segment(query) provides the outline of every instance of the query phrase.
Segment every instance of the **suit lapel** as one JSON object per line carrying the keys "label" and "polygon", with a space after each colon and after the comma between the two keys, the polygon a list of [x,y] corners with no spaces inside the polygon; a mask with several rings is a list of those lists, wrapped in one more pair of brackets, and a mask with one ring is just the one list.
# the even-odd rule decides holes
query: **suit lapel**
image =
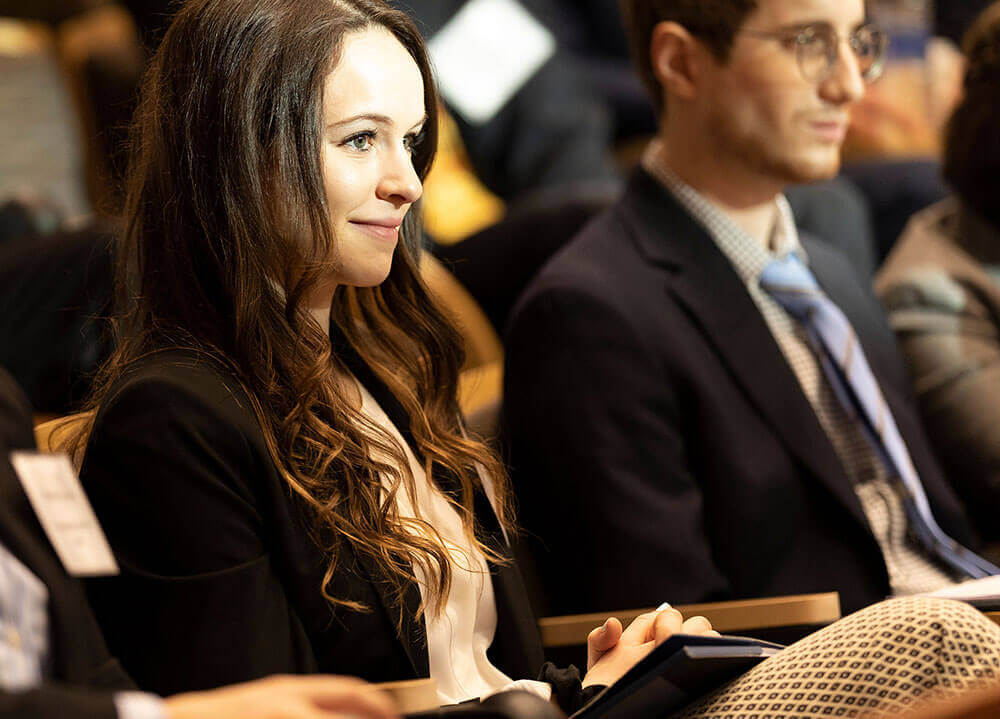
{"label": "suit lapel", "polygon": [[868,525],[859,502],[832,445],[778,345],[738,274],[707,233],[657,181],[643,171],[634,176],[623,208],[640,251],[648,261],[670,273],[666,288],[690,314],[744,393],[786,447],[867,531]]}

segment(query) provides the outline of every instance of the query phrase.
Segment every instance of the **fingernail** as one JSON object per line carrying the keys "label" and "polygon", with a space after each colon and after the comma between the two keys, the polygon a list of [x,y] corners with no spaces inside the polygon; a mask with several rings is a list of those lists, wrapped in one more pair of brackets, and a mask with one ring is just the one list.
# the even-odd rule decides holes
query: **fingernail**
{"label": "fingernail", "polygon": [[607,630],[608,623],[610,620],[610,618],[607,618],[603,624],[602,623],[601,630],[602,632]]}
{"label": "fingernail", "polygon": [[672,608],[670,603],[664,602],[658,607],[656,611],[661,611]]}

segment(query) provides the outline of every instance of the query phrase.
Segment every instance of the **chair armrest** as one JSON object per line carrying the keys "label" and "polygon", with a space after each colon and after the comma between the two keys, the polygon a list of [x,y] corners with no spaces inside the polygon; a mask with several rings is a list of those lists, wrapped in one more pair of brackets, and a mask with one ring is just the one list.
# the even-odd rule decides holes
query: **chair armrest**
{"label": "chair armrest", "polygon": [[[680,605],[674,607],[686,617],[700,615],[706,617],[715,629],[722,633],[803,625],[825,625],[840,619],[841,611],[838,592]],[[538,623],[543,642],[546,648],[585,645],[588,633],[600,625],[610,616],[617,616],[625,626],[639,615],[653,609],[619,611],[541,618]]]}
{"label": "chair armrest", "polygon": [[403,680],[378,683],[373,686],[391,696],[400,713],[407,714],[437,709],[439,704],[436,681],[432,678],[417,678],[419,679]]}

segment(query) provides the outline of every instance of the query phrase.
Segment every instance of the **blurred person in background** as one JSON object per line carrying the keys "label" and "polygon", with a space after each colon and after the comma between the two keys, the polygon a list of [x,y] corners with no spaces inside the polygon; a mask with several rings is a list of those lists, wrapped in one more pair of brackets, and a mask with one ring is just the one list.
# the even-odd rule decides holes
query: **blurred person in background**
{"label": "blurred person in background", "polygon": [[945,130],[943,174],[955,195],[915,215],[880,272],[876,287],[885,305],[909,369],[924,424],[949,477],[964,499],[981,532],[991,540],[1000,539],[995,517],[1000,509],[1000,202],[1000,118],[996,115],[1000,102],[1000,4],[992,4],[968,32],[963,47],[966,61],[962,96]]}
{"label": "blurred person in background", "polygon": [[943,127],[962,94],[962,84],[965,68],[965,58],[961,49],[963,37],[974,21],[985,8],[991,4],[992,0],[935,0],[931,3],[933,12],[932,27],[933,36],[928,47],[928,57],[932,121],[935,128]]}

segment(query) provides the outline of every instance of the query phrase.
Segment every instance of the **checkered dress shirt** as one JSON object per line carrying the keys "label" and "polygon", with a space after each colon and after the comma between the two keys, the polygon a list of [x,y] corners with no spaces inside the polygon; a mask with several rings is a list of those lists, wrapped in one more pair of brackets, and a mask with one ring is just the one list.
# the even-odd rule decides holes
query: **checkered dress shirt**
{"label": "checkered dress shirt", "polygon": [[791,209],[783,196],[776,197],[776,218],[769,249],[747,234],[719,208],[677,177],[668,167],[663,156],[663,144],[654,140],[643,155],[642,166],[663,185],[707,232],[736,270],[791,368],[854,486],[865,515],[882,552],[894,595],[933,591],[953,582],[953,578],[915,543],[907,531],[908,522],[901,498],[893,488],[886,469],[865,437],[859,424],[851,420],[837,398],[817,359],[804,328],[759,286],[760,275],[769,262],[794,251],[808,265],[808,259],[800,243]]}

